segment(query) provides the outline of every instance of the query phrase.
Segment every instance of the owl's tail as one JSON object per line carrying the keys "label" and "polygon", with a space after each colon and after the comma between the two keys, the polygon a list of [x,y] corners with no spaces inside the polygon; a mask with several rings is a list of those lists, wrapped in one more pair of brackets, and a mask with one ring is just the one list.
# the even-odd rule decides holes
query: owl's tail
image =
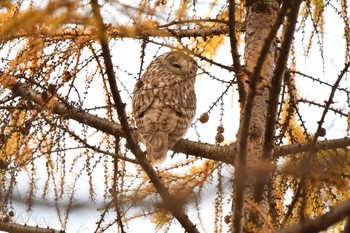
{"label": "owl's tail", "polygon": [[158,132],[151,136],[152,137],[147,140],[146,144],[147,156],[149,160],[150,160],[152,164],[158,163],[162,163],[166,158],[166,157],[168,150],[168,134],[163,132]]}

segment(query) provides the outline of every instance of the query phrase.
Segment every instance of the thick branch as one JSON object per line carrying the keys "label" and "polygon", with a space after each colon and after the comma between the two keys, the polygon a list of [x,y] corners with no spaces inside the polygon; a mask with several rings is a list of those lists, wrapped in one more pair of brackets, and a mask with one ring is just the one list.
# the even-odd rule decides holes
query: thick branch
{"label": "thick branch", "polygon": [[[87,125],[108,134],[124,137],[121,125],[116,123],[89,113],[84,110],[72,106],[66,103],[62,103],[55,99],[54,98],[55,104],[51,112],[66,118],[75,120],[80,123]],[[189,155],[193,155],[200,157],[221,161],[229,164],[231,161],[228,157],[229,153],[235,154],[236,148],[231,146],[219,146],[211,144],[197,142],[186,140],[181,140],[171,149],[177,153],[183,153]],[[46,102],[42,101],[41,94],[24,84],[17,82],[16,84],[10,87],[13,91],[15,95],[31,101],[38,105],[41,109],[45,107]],[[135,132],[137,130],[133,129],[131,130]]]}
{"label": "thick branch", "polygon": [[348,200],[335,207],[330,211],[327,213],[322,215],[315,219],[309,220],[307,220],[287,228],[277,231],[277,233],[314,233],[319,232],[323,230],[325,230],[329,227],[342,220],[349,215],[350,211],[350,200]]}
{"label": "thick branch", "polygon": [[0,222],[0,229],[1,231],[5,231],[11,233],[62,233],[65,231],[60,231],[48,228],[43,228],[36,226],[36,227],[18,224],[16,223],[10,223]]}
{"label": "thick branch", "polygon": [[109,35],[113,38],[121,38],[126,37],[133,38],[137,38],[141,39],[145,37],[175,37],[179,38],[190,37],[205,37],[209,36],[211,37],[215,35],[226,35],[229,31],[227,25],[220,25],[222,26],[210,27],[206,27],[191,29],[162,29],[156,28],[144,30],[139,30],[139,28],[129,28],[129,26],[127,30],[115,30]]}
{"label": "thick branch", "polygon": [[[229,30],[227,25],[222,25],[218,26],[210,27],[206,27],[191,29],[174,29],[142,28],[135,26],[112,26],[108,27],[107,31],[109,38],[125,38],[142,39],[146,37],[175,37],[179,38],[198,37],[211,37],[217,35],[228,35]],[[58,30],[51,34],[48,30],[40,30],[35,34],[36,38],[38,35],[44,38],[55,40],[64,40],[69,39],[84,38],[84,40],[97,40],[96,32],[92,31],[79,32],[75,30],[69,29],[63,30]],[[7,40],[13,39],[24,38],[28,38],[35,35],[28,32],[21,32],[20,33],[16,33],[7,36]]]}
{"label": "thick branch", "polygon": [[[273,157],[276,158],[298,153],[309,151],[313,145],[310,141],[305,143],[301,143],[289,145],[281,146],[275,148],[274,151]],[[316,152],[322,150],[343,149],[349,146],[350,146],[350,138],[348,137],[346,138],[329,140],[325,141],[318,141],[314,147],[314,152]]]}
{"label": "thick branch", "polygon": [[185,140],[181,140],[171,149],[175,152],[182,153],[189,155],[193,155],[197,157],[200,157],[222,162],[233,165],[232,157],[229,156],[236,155],[237,152],[237,148],[236,144],[234,144],[227,146],[220,146],[206,143],[192,142],[194,141]]}
{"label": "thick branch", "polygon": [[105,28],[98,4],[97,0],[91,0],[91,4],[93,13],[96,20],[99,39],[101,44],[102,50],[102,55],[104,59],[106,70],[107,75],[114,101],[117,109],[119,119],[121,123],[123,131],[129,147],[132,152],[133,153],[153,184],[164,201],[166,203],[169,210],[176,218],[185,229],[188,232],[199,232],[195,225],[191,222],[187,215],[181,206],[177,205],[174,199],[170,194],[167,189],[160,180],[158,175],[153,168],[138,145],[133,136],[132,131],[128,123],[127,116],[125,110],[125,105],[122,100],[116,83],[116,79],[114,71],[106,33]]}
{"label": "thick branch", "polygon": [[[84,110],[57,101],[53,110],[51,112],[66,118],[75,120],[80,123],[87,125],[108,134],[115,135],[124,136],[122,129],[120,124],[113,122],[89,113]],[[175,152],[187,154],[223,162],[231,164],[233,159],[228,157],[231,156],[235,157],[237,153],[237,143],[227,146],[221,146],[205,143],[196,142],[182,139],[171,149]],[[13,91],[16,95],[33,102],[44,109],[45,103],[42,99],[40,94],[31,88],[22,83],[18,83],[11,87]],[[311,147],[310,141],[305,143],[301,143],[281,146],[274,148],[273,158],[276,158],[284,156],[308,151]],[[336,139],[324,141],[318,141],[315,147],[315,151],[332,149],[345,148],[350,145],[350,138],[344,138],[340,139]]]}
{"label": "thick branch", "polygon": [[260,75],[264,65],[266,57],[268,56],[268,54],[277,34],[277,32],[281,25],[289,7],[287,4],[284,4],[282,8],[279,10],[276,21],[275,21],[270,30],[261,49],[258,60],[253,72],[252,77],[250,77],[251,82],[250,85],[253,91],[256,91],[257,84],[260,80]]}

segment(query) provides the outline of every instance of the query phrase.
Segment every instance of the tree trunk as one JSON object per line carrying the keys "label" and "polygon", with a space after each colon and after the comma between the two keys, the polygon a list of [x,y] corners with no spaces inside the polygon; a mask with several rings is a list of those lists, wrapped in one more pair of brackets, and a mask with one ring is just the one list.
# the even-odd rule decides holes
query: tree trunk
{"label": "tree trunk", "polygon": [[[243,159],[245,160],[244,164],[240,161],[236,161],[236,170],[241,166],[246,167],[235,172],[235,182],[243,182],[244,184],[234,186],[235,189],[243,188],[242,197],[242,229],[236,229],[240,228],[240,224],[233,227],[233,232],[270,232],[267,222],[263,218],[268,216],[269,210],[267,198],[267,192],[263,192],[263,196],[254,196],[254,194],[257,182],[257,178],[261,175],[261,171],[264,167],[262,162],[264,149],[265,133],[267,114],[269,95],[269,89],[271,85],[271,80],[273,76],[275,56],[275,44],[272,43],[264,60],[260,73],[255,81],[251,79],[253,75],[259,58],[267,37],[274,22],[276,21],[279,5],[276,0],[259,0],[250,5],[247,5],[246,26],[245,49],[244,59],[245,61],[245,67],[249,74],[249,84],[246,85],[246,93],[250,93],[252,102],[248,103],[249,97],[243,105],[240,128],[238,138],[239,141],[244,140],[243,137],[247,137],[246,153]],[[242,123],[246,118],[247,111],[243,110],[250,104],[252,104],[250,123],[246,124]],[[242,133],[247,125],[249,125],[248,134]],[[234,206],[235,212],[237,212],[237,206]],[[266,191],[266,184],[262,188]],[[241,181],[238,180],[241,175]],[[240,172],[244,174],[236,174]]]}

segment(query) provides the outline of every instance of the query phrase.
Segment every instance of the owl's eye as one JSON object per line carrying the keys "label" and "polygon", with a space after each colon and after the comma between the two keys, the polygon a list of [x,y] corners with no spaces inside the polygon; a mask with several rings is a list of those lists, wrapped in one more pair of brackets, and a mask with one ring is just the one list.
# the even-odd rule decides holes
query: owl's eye
{"label": "owl's eye", "polygon": [[172,66],[179,69],[182,68],[180,64],[176,63],[172,63]]}

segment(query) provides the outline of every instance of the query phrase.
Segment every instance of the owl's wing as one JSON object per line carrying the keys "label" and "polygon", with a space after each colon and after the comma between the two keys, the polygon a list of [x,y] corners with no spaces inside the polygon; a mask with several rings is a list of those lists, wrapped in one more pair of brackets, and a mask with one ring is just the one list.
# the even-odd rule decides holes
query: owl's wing
{"label": "owl's wing", "polygon": [[[132,103],[134,117],[143,142],[146,145],[147,155],[152,162],[161,161],[165,159],[168,149],[172,148],[183,136],[186,132],[195,114],[196,102],[196,96],[194,90],[195,75],[193,73],[194,70],[191,65],[191,72],[185,69],[188,64],[182,54],[175,54],[172,58],[173,60],[166,59],[168,53],[162,55],[153,61],[151,63],[135,86]],[[174,59],[179,59],[177,64]],[[179,68],[184,68],[180,73]]]}
{"label": "owl's wing", "polygon": [[135,117],[139,117],[147,110],[154,100],[155,99],[155,95],[154,95],[152,90],[150,89],[139,89],[135,88],[133,95],[132,104],[133,114]]}
{"label": "owl's wing", "polygon": [[154,88],[156,87],[157,83],[155,82],[159,77],[161,75],[159,69],[154,65],[156,64],[152,63],[150,65],[142,76],[140,80],[138,80],[136,84],[134,89],[133,94],[132,104],[133,114],[135,117],[139,117],[147,110],[154,100],[156,96]]}

